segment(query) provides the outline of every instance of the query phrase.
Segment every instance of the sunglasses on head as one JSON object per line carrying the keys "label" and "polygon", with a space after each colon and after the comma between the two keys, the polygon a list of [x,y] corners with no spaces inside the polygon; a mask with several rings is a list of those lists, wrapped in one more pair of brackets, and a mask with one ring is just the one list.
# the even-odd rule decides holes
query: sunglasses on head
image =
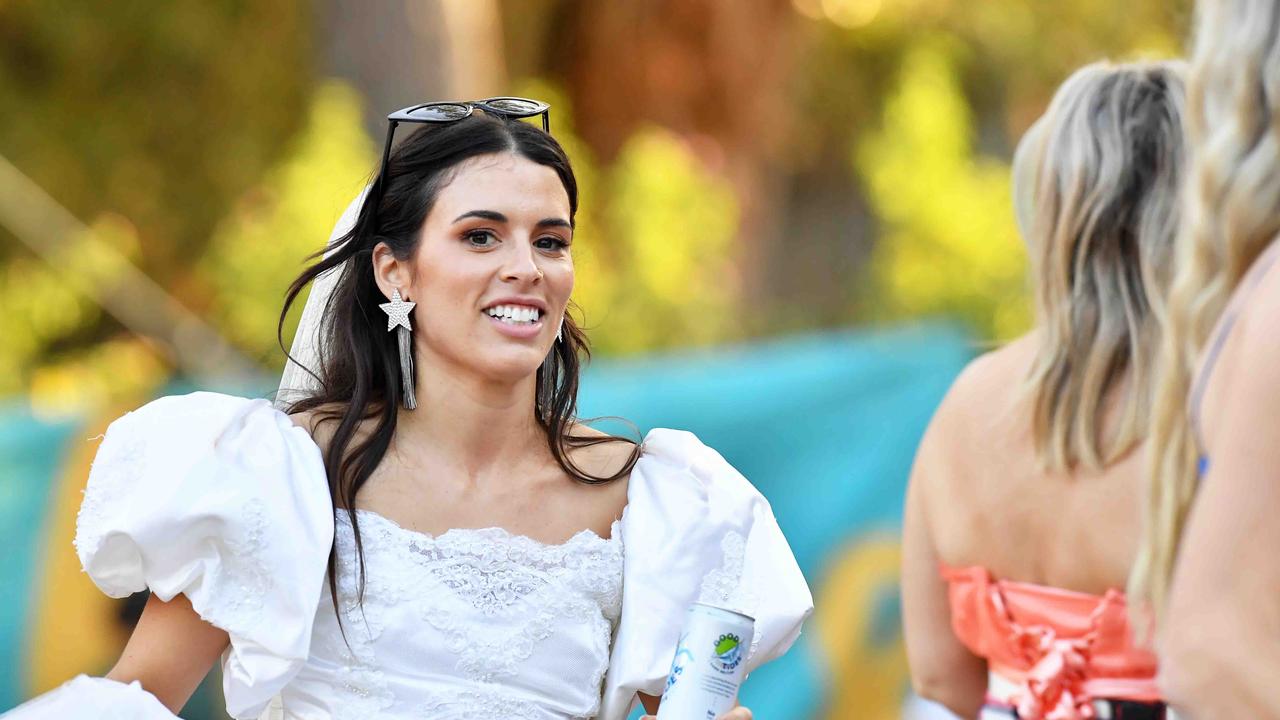
{"label": "sunglasses on head", "polygon": [[396,128],[401,123],[440,124],[459,121],[470,116],[478,109],[488,114],[510,119],[519,119],[541,116],[542,131],[549,132],[549,104],[531,99],[515,97],[493,97],[488,99],[459,102],[427,102],[400,109],[387,116],[389,125],[379,172],[377,194],[374,207],[375,213],[380,202],[384,175],[387,171]]}

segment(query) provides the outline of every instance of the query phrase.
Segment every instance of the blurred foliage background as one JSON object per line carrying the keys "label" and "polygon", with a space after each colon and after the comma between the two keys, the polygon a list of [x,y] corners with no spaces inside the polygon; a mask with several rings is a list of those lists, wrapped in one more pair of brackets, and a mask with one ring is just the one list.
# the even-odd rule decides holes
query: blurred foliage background
{"label": "blurred foliage background", "polygon": [[[41,449],[98,433],[108,418],[168,387],[220,386],[239,376],[259,388],[284,365],[275,330],[284,290],[375,170],[388,112],[417,101],[527,94],[552,103],[551,128],[575,162],[582,198],[574,249],[578,281],[574,297],[598,357],[621,359],[601,387],[630,387],[618,373],[657,387],[676,372],[689,387],[709,384],[708,397],[771,368],[786,381],[772,388],[769,422],[814,431],[798,439],[770,428],[776,448],[730,421],[716,445],[735,458],[765,445],[753,476],[782,482],[770,497],[791,534],[821,604],[814,641],[826,647],[826,665],[786,675],[788,687],[828,717],[897,718],[906,672],[896,620],[897,543],[893,531],[853,543],[847,537],[896,524],[910,453],[929,413],[970,347],[1015,337],[1031,324],[1026,255],[1012,213],[1009,164],[1016,142],[1072,70],[1093,60],[1176,56],[1189,26],[1190,0],[486,0],[183,0],[102,3],[68,0],[0,0],[0,404],[14,433],[0,433],[0,468],[21,478],[0,480],[0,536],[32,539],[0,567],[0,576],[30,578],[29,605],[0,603],[0,651],[27,637],[32,661],[0,662],[0,697],[12,702],[115,655],[121,636],[83,630],[120,624],[66,551],[91,448],[72,442],[57,456]],[[643,354],[782,337],[796,344],[751,355],[730,348],[702,358],[677,353],[649,362]],[[906,335],[876,327],[925,321]],[[852,339],[841,333],[851,327],[876,330]],[[815,511],[810,491],[820,491],[825,514]],[[808,650],[783,660],[807,663]]]}
{"label": "blurred foliage background", "polygon": [[1186,1],[878,0],[636,0],[620,4],[572,0],[316,0],[175,0],[158,4],[5,0],[0,5],[0,155],[11,168],[4,195],[16,174],[37,186],[82,225],[73,237],[49,239],[34,205],[10,201],[0,209],[0,395],[29,394],[38,405],[64,409],[155,385],[184,368],[180,349],[103,308],[102,296],[121,280],[111,267],[132,264],[229,343],[251,365],[274,373],[282,361],[273,328],[284,288],[373,170],[386,112],[416,100],[524,92],[553,102],[553,130],[571,151],[584,188],[577,299],[597,350],[605,356],[932,315],[957,317],[984,339],[1010,338],[1029,325],[1024,253],[1011,216],[1008,164],[1015,143],[1071,69],[1097,58],[1176,55],[1189,18]]}

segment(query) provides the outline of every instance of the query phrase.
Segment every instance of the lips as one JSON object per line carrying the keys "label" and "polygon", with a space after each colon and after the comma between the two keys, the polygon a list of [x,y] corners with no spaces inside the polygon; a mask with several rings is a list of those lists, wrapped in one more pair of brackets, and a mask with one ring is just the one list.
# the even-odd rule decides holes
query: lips
{"label": "lips", "polygon": [[533,298],[503,298],[484,308],[482,312],[498,332],[512,339],[530,340],[538,337],[542,333],[545,304],[541,300]]}

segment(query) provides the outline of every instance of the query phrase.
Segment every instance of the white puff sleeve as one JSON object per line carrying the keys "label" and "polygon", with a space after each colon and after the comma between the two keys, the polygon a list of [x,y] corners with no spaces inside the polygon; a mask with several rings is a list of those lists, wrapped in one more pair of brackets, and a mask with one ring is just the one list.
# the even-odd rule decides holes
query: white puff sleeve
{"label": "white puff sleeve", "polygon": [[811,593],[766,499],[714,450],[705,446],[690,432],[654,430],[645,438],[642,455],[629,479],[628,504],[620,528],[625,553],[622,609],[606,677],[600,720],[623,720],[632,709],[637,691],[659,697],[663,689],[687,610],[695,602],[706,602],[746,613],[755,618],[755,631],[747,662],[747,673],[788,651],[813,607]]}
{"label": "white puff sleeve", "polygon": [[80,675],[59,687],[1,715],[6,720],[65,720],[69,718],[94,718],[98,720],[180,720],[153,695],[145,691],[137,681],[127,684],[107,679]]}
{"label": "white puff sleeve", "polygon": [[265,401],[209,393],[161,398],[114,421],[105,434],[91,471],[77,523],[76,548],[85,571],[104,593],[119,598],[147,588],[164,602],[184,593],[201,617],[230,634],[230,646],[223,656],[224,690],[228,712],[235,718],[256,717],[305,663],[333,536],[333,512],[320,451],[307,432]]}

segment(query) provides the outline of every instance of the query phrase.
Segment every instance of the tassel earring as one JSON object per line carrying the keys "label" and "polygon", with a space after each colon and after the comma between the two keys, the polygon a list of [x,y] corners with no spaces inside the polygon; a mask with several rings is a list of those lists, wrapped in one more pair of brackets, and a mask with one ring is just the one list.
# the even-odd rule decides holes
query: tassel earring
{"label": "tassel earring", "polygon": [[388,316],[388,331],[396,330],[397,336],[400,368],[401,372],[403,403],[404,407],[411,410],[416,408],[416,400],[414,392],[414,372],[412,356],[412,341],[409,314],[417,304],[403,300],[398,289],[394,287],[391,302],[378,305]]}

